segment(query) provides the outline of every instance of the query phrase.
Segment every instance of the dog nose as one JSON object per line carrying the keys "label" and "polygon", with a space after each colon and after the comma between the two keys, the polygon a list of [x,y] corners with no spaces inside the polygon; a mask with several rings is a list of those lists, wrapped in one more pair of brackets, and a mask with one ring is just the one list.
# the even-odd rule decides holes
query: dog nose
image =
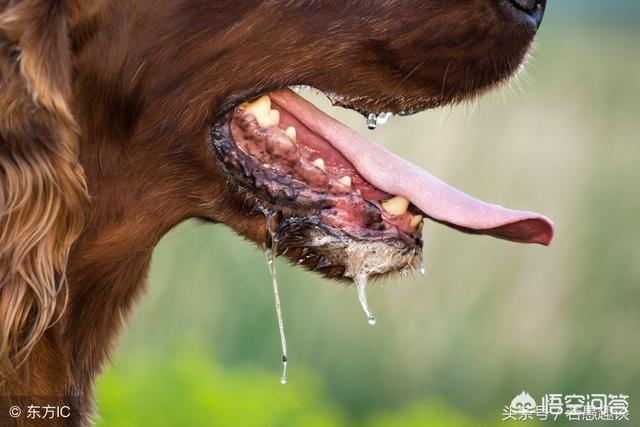
{"label": "dog nose", "polygon": [[532,11],[536,5],[537,1],[535,0],[512,0],[512,2],[516,4],[516,6],[526,11]]}
{"label": "dog nose", "polygon": [[520,13],[525,14],[527,19],[532,19],[538,27],[540,26],[544,13],[546,5],[546,0],[508,0]]}

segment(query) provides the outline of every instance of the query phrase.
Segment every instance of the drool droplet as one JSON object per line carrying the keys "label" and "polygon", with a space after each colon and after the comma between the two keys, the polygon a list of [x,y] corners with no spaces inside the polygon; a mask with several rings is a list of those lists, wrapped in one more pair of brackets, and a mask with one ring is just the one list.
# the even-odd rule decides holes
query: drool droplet
{"label": "drool droplet", "polygon": [[281,384],[286,384],[286,378],[288,361],[286,339],[280,298],[277,280],[276,261],[278,241],[278,236],[276,230],[276,223],[274,214],[265,211],[267,229],[270,234],[272,245],[270,249],[266,247],[264,252],[267,263],[272,279],[272,285],[278,326],[279,330],[282,354],[283,372],[280,380]]}
{"label": "drool droplet", "polygon": [[376,321],[375,317],[369,308],[367,299],[366,288],[368,277],[365,273],[361,273],[356,276],[354,281],[357,287],[358,297],[363,310],[367,318],[370,325],[375,325]]}
{"label": "drool droplet", "polygon": [[288,360],[286,356],[283,356],[283,371],[282,375],[281,380],[280,379],[281,384],[286,384],[287,380],[287,370]]}
{"label": "drool droplet", "polygon": [[375,113],[370,113],[367,118],[366,123],[368,129],[372,130],[376,129],[377,125],[377,121],[378,117]]}
{"label": "drool droplet", "polygon": [[418,270],[422,276],[426,276],[426,271],[425,264],[422,252],[420,251],[418,254]]}
{"label": "drool droplet", "polygon": [[377,116],[377,118],[376,122],[378,126],[382,126],[386,125],[392,116],[393,114],[390,112],[384,112]]}

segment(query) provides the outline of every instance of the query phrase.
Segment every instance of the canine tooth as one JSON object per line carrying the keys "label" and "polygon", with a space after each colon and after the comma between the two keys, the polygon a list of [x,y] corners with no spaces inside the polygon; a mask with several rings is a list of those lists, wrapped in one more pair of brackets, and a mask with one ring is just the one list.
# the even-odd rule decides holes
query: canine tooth
{"label": "canine tooth", "polygon": [[317,158],[311,163],[315,166],[320,169],[324,171],[325,169],[325,164],[323,159],[321,158]]}
{"label": "canine tooth", "polygon": [[265,119],[261,124],[260,120],[259,123],[260,125],[265,127],[278,125],[280,121],[280,114],[278,110],[270,110]]}
{"label": "canine tooth", "polygon": [[348,187],[351,187],[352,183],[352,180],[350,176],[344,176],[338,180],[338,182]]}
{"label": "canine tooth", "polygon": [[255,112],[259,112],[268,113],[271,109],[271,101],[269,95],[264,95],[254,101],[247,102],[241,105],[241,109],[242,108],[254,114]]}
{"label": "canine tooth", "polygon": [[390,214],[398,216],[404,214],[407,210],[409,205],[409,201],[405,198],[401,196],[396,196],[392,198],[381,203],[384,209]]}
{"label": "canine tooth", "polygon": [[271,110],[268,113],[258,112],[253,113],[258,123],[262,127],[266,127],[275,126],[279,124],[280,120],[279,110]]}
{"label": "canine tooth", "polygon": [[287,137],[293,142],[296,142],[297,138],[297,135],[295,127],[288,127],[284,132]]}
{"label": "canine tooth", "polygon": [[252,102],[246,103],[241,106],[245,111],[254,115],[260,126],[265,127],[277,125],[280,121],[280,115],[278,110],[271,110],[271,99],[266,95],[265,95]]}
{"label": "canine tooth", "polygon": [[410,223],[411,228],[415,229],[419,226],[423,219],[424,218],[420,215],[416,215],[412,217]]}

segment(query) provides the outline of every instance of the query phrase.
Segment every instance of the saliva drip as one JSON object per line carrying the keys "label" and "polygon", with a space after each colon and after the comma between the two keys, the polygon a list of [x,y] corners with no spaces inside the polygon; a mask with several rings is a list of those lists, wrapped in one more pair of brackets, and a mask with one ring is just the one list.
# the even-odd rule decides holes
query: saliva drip
{"label": "saliva drip", "polygon": [[281,381],[282,384],[286,384],[287,378],[287,369],[288,361],[286,339],[284,328],[284,323],[282,314],[280,296],[277,282],[276,261],[278,240],[275,228],[275,218],[273,213],[269,212],[265,212],[265,216],[267,228],[270,234],[272,244],[270,249],[265,246],[264,253],[272,279],[272,285],[277,319],[281,343],[283,370]]}
{"label": "saliva drip", "polygon": [[418,270],[422,276],[426,276],[426,271],[424,259],[421,250],[418,255]]}
{"label": "saliva drip", "polygon": [[[265,242],[264,251],[266,260],[272,279],[272,285],[278,325],[281,343],[283,370],[281,379],[281,383],[285,384],[287,380],[287,370],[288,362],[287,349],[283,318],[277,280],[276,261],[278,246],[278,235],[276,214],[270,211],[261,208],[266,220],[267,230],[271,239],[271,244],[270,248]],[[366,289],[369,277],[372,273],[374,274],[378,271],[367,265],[360,265],[349,272],[348,277],[352,277],[357,289],[358,297],[360,304],[369,324],[376,325],[376,318],[369,308]],[[426,274],[422,253],[418,251],[418,269],[422,275]],[[406,276],[412,269],[408,266],[401,270],[401,275]]]}
{"label": "saliva drip", "polygon": [[376,122],[378,126],[382,126],[387,124],[393,114],[390,112],[383,112],[378,115],[377,118]]}
{"label": "saliva drip", "polygon": [[388,123],[389,119],[392,117],[393,113],[389,112],[385,112],[378,114],[372,113],[368,114],[366,121],[367,128],[371,130],[375,130],[377,126],[382,126]]}
{"label": "saliva drip", "polygon": [[359,273],[354,280],[357,288],[358,296],[361,305],[370,325],[375,325],[376,321],[375,317],[369,308],[367,298],[366,289],[368,278],[367,274],[363,273]]}
{"label": "saliva drip", "polygon": [[370,113],[367,118],[366,120],[366,124],[369,130],[375,130],[377,126],[377,118],[378,118],[377,114],[373,113]]}

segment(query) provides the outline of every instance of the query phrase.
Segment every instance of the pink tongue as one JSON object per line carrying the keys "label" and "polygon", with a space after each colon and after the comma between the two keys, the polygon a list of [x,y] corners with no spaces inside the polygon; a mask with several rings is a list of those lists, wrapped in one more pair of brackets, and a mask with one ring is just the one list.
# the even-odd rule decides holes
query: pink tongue
{"label": "pink tongue", "polygon": [[418,167],[390,152],[381,146],[361,136],[351,129],[319,110],[312,104],[287,89],[271,93],[270,97],[279,105],[291,113],[311,130],[324,138],[346,158],[350,161],[360,174],[373,185],[390,194],[403,196],[432,219],[465,232],[488,235],[517,242],[549,245],[553,237],[553,224],[548,218],[536,213],[512,210],[478,200],[452,187]]}

